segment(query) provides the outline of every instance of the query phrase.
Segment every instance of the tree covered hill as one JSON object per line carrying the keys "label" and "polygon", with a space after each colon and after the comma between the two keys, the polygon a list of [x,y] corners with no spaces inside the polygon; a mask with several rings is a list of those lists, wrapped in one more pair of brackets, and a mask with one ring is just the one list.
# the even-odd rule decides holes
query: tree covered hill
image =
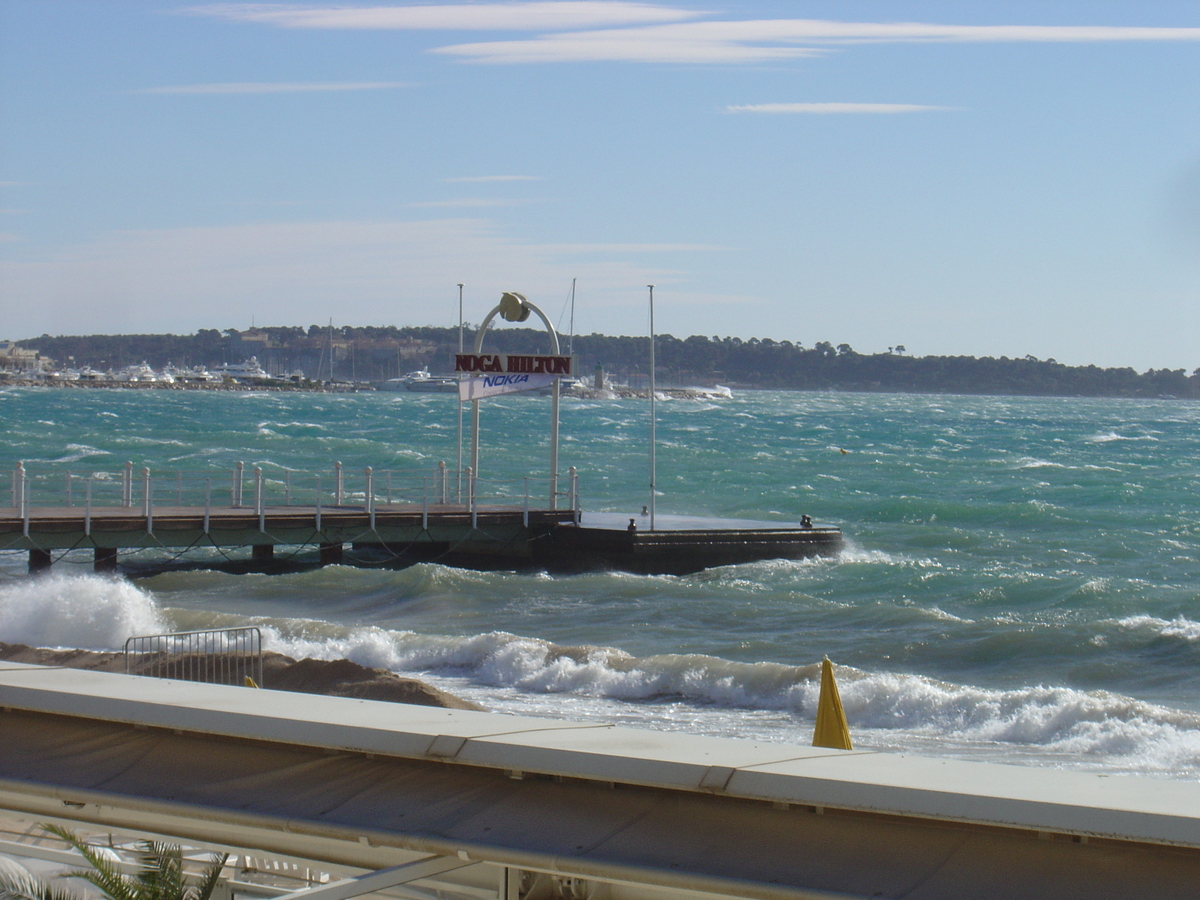
{"label": "tree covered hill", "polygon": [[[665,385],[710,385],[718,383],[744,388],[981,394],[1200,398],[1200,370],[1148,370],[1071,366],[1031,357],[910,356],[903,347],[890,348],[888,353],[860,354],[847,345],[819,342],[810,348],[788,341],[691,336],[684,339],[659,334],[656,345],[657,377]],[[312,379],[380,381],[426,365],[434,373],[450,371],[458,342],[458,328],[426,327],[295,327],[266,327],[245,331],[204,329],[193,335],[108,335],[40,337],[17,342],[57,361],[59,366],[115,369],[145,361],[152,365],[211,366],[255,357],[269,371],[283,375],[299,370]],[[649,355],[649,337],[576,335],[572,345],[585,377],[598,365],[620,380],[645,381]],[[548,353],[548,337],[542,329],[499,328],[488,331],[485,351]],[[464,337],[468,349],[474,344],[475,332],[469,326]]]}

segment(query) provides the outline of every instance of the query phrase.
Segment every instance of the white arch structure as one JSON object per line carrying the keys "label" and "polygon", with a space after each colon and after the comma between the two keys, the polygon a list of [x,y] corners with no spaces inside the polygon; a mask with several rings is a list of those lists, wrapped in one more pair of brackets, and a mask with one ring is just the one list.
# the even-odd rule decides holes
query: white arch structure
{"label": "white arch structure", "polygon": [[[476,355],[481,354],[484,337],[494,318],[499,314],[508,321],[525,321],[531,312],[536,314],[543,322],[550,337],[552,353],[557,356],[561,353],[557,332],[545,313],[537,306],[517,292],[505,292],[500,301],[485,318],[476,336],[473,350]],[[550,509],[557,509],[558,482],[560,379],[555,377],[552,385],[551,404],[551,436],[549,498]],[[474,479],[479,478],[479,399],[472,399],[472,426],[471,469]],[[474,506],[474,495],[470,501]]]}

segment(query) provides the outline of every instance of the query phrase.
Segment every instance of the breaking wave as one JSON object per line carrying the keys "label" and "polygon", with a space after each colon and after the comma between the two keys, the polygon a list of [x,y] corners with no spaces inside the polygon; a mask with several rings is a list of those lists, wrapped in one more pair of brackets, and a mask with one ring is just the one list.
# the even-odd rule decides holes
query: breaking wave
{"label": "breaking wave", "polygon": [[[442,637],[373,629],[358,630],[337,638],[287,637],[283,631],[269,629],[268,643],[291,656],[346,657],[360,663],[406,673],[453,677],[465,685],[512,689],[527,694],[570,694],[578,697],[657,705],[672,702],[719,710],[775,710],[795,719],[812,719],[819,695],[819,665],[793,666],[767,662],[742,663],[704,655],[659,655],[639,658],[609,647],[566,646],[501,632],[462,637]],[[1109,693],[1048,686],[1000,690],[947,683],[915,675],[864,671],[838,666],[841,697],[852,731],[884,732],[889,746],[903,741],[902,734],[951,740],[959,744],[1015,745],[1094,760],[1102,758],[1141,770],[1178,773],[1200,769],[1200,715]],[[547,697],[540,714],[556,715],[557,702]]]}
{"label": "breaking wave", "polygon": [[164,618],[150,594],[121,579],[92,576],[70,576],[50,575],[0,586],[0,640],[9,643],[22,643],[42,647],[102,650],[120,648],[129,636],[166,631]]}

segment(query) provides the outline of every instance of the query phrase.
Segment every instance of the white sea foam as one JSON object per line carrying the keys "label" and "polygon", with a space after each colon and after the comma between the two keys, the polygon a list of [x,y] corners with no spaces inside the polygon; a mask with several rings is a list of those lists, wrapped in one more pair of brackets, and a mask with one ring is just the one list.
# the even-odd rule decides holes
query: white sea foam
{"label": "white sea foam", "polygon": [[1068,469],[1072,467],[1039,458],[1023,457],[1016,461],[1016,468],[1023,469],[1054,468]]}
{"label": "white sea foam", "polygon": [[[608,647],[564,647],[499,631],[459,638],[362,628],[337,639],[289,638],[269,627],[265,632],[270,647],[294,656],[347,657],[361,664],[457,680],[460,685],[482,687],[492,699],[512,697],[522,711],[559,715],[562,703],[549,697],[539,702],[535,696],[570,694],[580,698],[639,704],[683,703],[696,710],[711,709],[717,720],[728,721],[735,736],[737,721],[719,710],[778,711],[792,721],[806,721],[814,714],[819,692],[818,665],[796,666],[765,662],[741,663],[704,655],[661,655],[639,658]],[[840,695],[852,729],[951,741],[959,745],[1011,745],[1088,760],[1104,759],[1133,769],[1159,771],[1200,768],[1200,716],[1113,694],[1043,686],[1001,690],[951,684],[908,674],[870,673],[839,666]],[[904,744],[899,735],[885,741]]]}
{"label": "white sea foam", "polygon": [[845,680],[841,695],[850,722],[877,728],[897,728],[959,740],[1039,746],[1076,755],[1114,757],[1142,769],[1163,770],[1200,767],[1200,716],[1116,695],[1042,686],[1002,691],[946,684],[914,676],[871,675],[855,680]]}
{"label": "white sea foam", "polygon": [[167,631],[153,596],[123,580],[90,575],[84,576],[50,575],[0,586],[0,640],[9,643],[23,643],[35,646],[95,649],[119,649],[131,635]]}
{"label": "white sea foam", "polygon": [[66,446],[67,453],[60,457],[49,462],[72,462],[92,456],[105,455],[111,455],[108,451],[95,448],[87,445],[71,443]]}
{"label": "white sea foam", "polygon": [[1200,623],[1180,616],[1172,620],[1168,620],[1147,615],[1136,615],[1119,619],[1116,624],[1123,628],[1133,631],[1147,631],[1161,636],[1179,638],[1190,643],[1200,642]]}
{"label": "white sea foam", "polygon": [[562,647],[540,640],[497,631],[461,638],[359,628],[344,638],[314,640],[306,637],[287,637],[274,628],[265,628],[264,640],[269,648],[291,655],[330,659],[344,657],[361,664],[410,672],[428,671],[468,676],[472,681],[495,687],[509,687],[540,694],[569,693],[634,701],[674,698],[704,704],[751,708],[788,709],[811,705],[816,666],[796,667],[773,663],[740,663],[702,655],[666,655],[637,658],[610,647]]}
{"label": "white sea foam", "polygon": [[1086,439],[1090,442],[1095,443],[1106,443],[1116,441],[1152,441],[1156,442],[1160,439],[1152,435],[1122,435],[1114,431],[1110,431],[1093,435]]}

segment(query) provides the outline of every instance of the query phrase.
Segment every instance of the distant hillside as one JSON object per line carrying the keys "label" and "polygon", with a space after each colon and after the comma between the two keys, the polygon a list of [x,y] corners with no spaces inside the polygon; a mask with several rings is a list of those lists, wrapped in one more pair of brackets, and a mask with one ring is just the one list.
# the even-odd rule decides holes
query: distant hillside
{"label": "distant hillside", "polygon": [[[888,353],[859,354],[846,344],[817,343],[812,349],[787,341],[692,336],[685,339],[660,334],[656,345],[657,377],[664,386],[725,384],[745,388],[1027,395],[1200,398],[1200,370],[1153,370],[1141,374],[1130,368],[1074,367],[1036,358],[909,356],[901,346]],[[172,362],[179,366],[212,366],[254,357],[274,375],[302,371],[308,378],[365,381],[384,380],[424,366],[436,373],[449,371],[458,342],[457,328],[413,327],[324,328],[263,327],[243,332],[202,330],[193,335],[108,335],[43,337],[16,342],[66,366],[114,369],[144,361],[157,368]],[[648,338],[591,334],[574,337],[574,351],[586,376],[598,365],[620,380],[645,383],[649,351]],[[489,331],[485,349],[501,352],[547,352],[547,336],[542,330],[505,328]],[[468,328],[465,344],[472,346],[475,334]]]}

